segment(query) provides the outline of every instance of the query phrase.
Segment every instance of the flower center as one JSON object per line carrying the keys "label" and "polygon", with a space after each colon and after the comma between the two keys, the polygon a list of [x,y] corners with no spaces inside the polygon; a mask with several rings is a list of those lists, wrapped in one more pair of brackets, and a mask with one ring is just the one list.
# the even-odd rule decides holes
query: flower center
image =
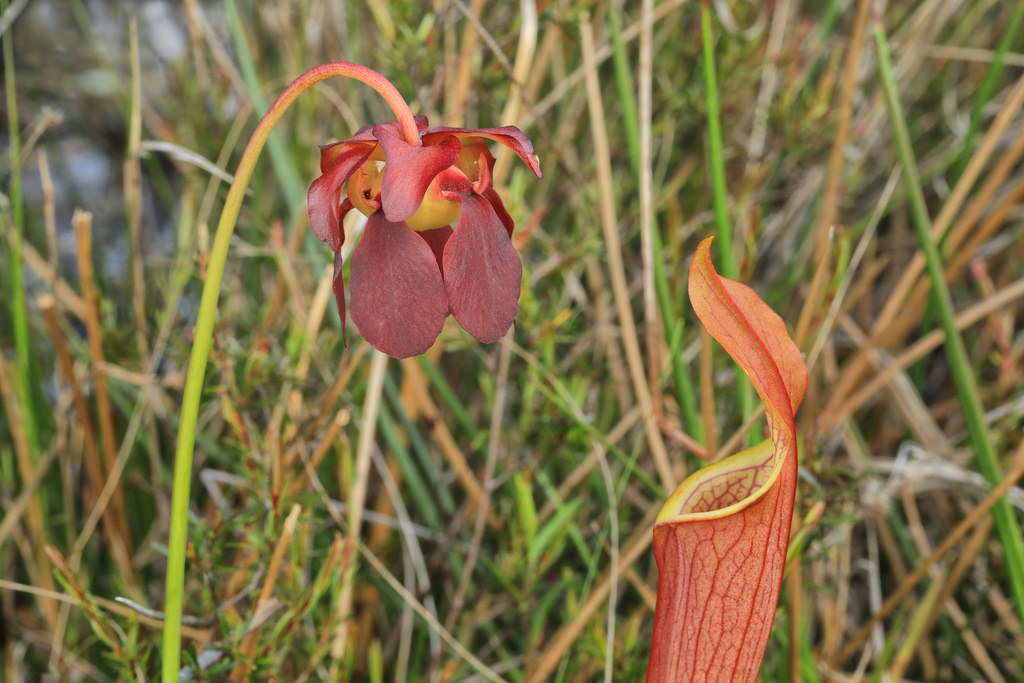
{"label": "flower center", "polygon": [[458,219],[461,204],[458,200],[446,198],[441,189],[446,183],[449,176],[454,175],[462,176],[462,172],[452,167],[443,171],[434,178],[427,188],[419,208],[407,221],[410,228],[417,231],[431,230],[449,225]]}
{"label": "flower center", "polygon": [[[412,230],[423,231],[444,227],[457,221],[461,205],[458,194],[474,191],[481,193],[490,187],[490,165],[494,160],[482,139],[461,140],[462,147],[455,163],[435,176],[428,185],[418,209],[406,222]],[[351,176],[347,185],[347,195],[353,207],[368,216],[381,209],[381,190],[383,174],[386,163],[383,148],[378,146],[360,169]]]}

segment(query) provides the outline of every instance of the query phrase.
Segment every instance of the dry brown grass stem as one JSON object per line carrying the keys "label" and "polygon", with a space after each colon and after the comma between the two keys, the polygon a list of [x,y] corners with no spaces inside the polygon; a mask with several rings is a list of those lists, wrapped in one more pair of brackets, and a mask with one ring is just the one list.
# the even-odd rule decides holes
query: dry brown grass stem
{"label": "dry brown grass stem", "polygon": [[44,134],[52,129],[57,129],[64,123],[65,117],[61,111],[49,106],[43,105],[38,116],[34,118],[25,131],[21,146],[20,162],[23,168],[42,138]]}
{"label": "dry brown grass stem", "polygon": [[220,81],[228,81],[233,92],[248,103],[241,108],[247,110],[239,113],[239,118],[246,120],[251,102],[247,96],[243,79],[235,60],[230,52],[221,42],[221,33],[210,22],[206,17],[202,2],[193,3],[195,21],[200,31],[200,37],[205,43],[213,64],[220,73],[211,74],[212,79]]}
{"label": "dry brown grass stem", "polygon": [[[95,389],[96,407],[100,428],[105,475],[111,475],[115,470],[115,462],[117,458],[117,442],[105,373],[102,368],[105,359],[102,348],[102,329],[99,316],[99,304],[93,271],[92,252],[92,214],[77,209],[72,219],[75,232],[79,272],[86,315],[86,322],[89,350],[93,366],[93,380]],[[110,501],[122,544],[129,558],[133,553],[133,546],[126,521],[123,499],[118,481]],[[108,537],[108,542],[114,541]]]}
{"label": "dry brown grass stem", "polygon": [[[968,198],[984,167],[998,148],[1005,134],[1018,115],[1024,102],[1024,75],[1022,75],[1007,95],[1005,102],[983,138],[953,190],[934,219],[931,228],[931,238],[938,243],[942,242],[955,217]],[[876,326],[881,327],[895,316],[910,284],[924,271],[924,257],[917,253],[896,291],[900,295],[894,295],[888,300]],[[978,213],[1014,166],[1014,162],[1003,157],[974,198],[972,203]],[[1015,148],[1019,152],[1023,149],[1018,136]]]}
{"label": "dry brown grass stem", "polygon": [[600,219],[605,240],[610,273],[626,357],[636,399],[643,411],[648,444],[664,490],[670,492],[675,489],[676,482],[665,445],[656,421],[631,308],[616,214],[614,184],[612,178],[611,157],[597,72],[591,23],[587,17],[580,21],[581,44],[585,61],[596,65],[586,75],[587,96],[600,200]]}
{"label": "dry brown grass stem", "polygon": [[[832,661],[839,649],[847,618],[851,592],[851,585],[847,578],[851,575],[853,562],[853,546],[849,543],[834,543],[830,557],[824,568],[825,577],[829,584],[836,586],[835,600],[827,604],[823,616],[823,643],[822,656],[827,661]],[[853,522],[845,522],[834,532],[848,538],[853,526]],[[849,502],[842,510],[850,520],[853,516],[855,507]],[[843,429],[844,440],[849,440],[851,429]]]}
{"label": "dry brown grass stem", "polygon": [[764,405],[758,403],[751,414],[730,436],[725,442],[718,447],[714,461],[719,461],[728,456],[738,452],[743,448],[747,435],[754,427],[760,423],[764,415]]}
{"label": "dry brown grass stem", "polygon": [[[887,386],[896,409],[904,418],[910,430],[922,445],[928,450],[946,456],[950,455],[952,449],[949,445],[946,437],[937,424],[914,385],[905,374],[898,374],[891,378]],[[856,344],[863,346],[867,343],[866,335],[848,315],[840,319],[840,327],[851,339]],[[872,349],[870,354],[873,361],[880,365],[887,354],[876,349]]]}
{"label": "dry brown grass stem", "polygon": [[[36,491],[38,485],[37,468],[27,436],[22,426],[21,411],[14,387],[11,382],[2,356],[0,356],[0,394],[14,446],[15,457],[22,483],[32,494],[26,502],[27,514],[27,529],[34,542],[29,546],[35,550],[35,557],[24,557],[33,583],[52,590],[54,586],[43,547],[48,536],[44,520],[41,502]],[[51,598],[40,599],[40,607],[51,629],[55,628],[57,623],[57,603]],[[9,513],[5,513],[5,522]]]}
{"label": "dry brown grass stem", "polygon": [[[959,274],[975,256],[982,244],[991,238],[1000,227],[1004,225],[1011,212],[1015,210],[1018,204],[1024,197],[1024,178],[1021,178],[998,202],[981,224],[971,231],[970,226],[965,226],[963,246],[952,253],[946,271],[947,280],[952,278]],[[954,232],[958,235],[960,225]]]}
{"label": "dry brown grass stem", "polygon": [[[989,208],[992,201],[1003,187],[1006,181],[1016,169],[1021,158],[1024,154],[1024,135],[1013,135],[1013,141],[1008,148],[1000,151],[998,160],[983,182],[974,193],[971,200],[949,232],[944,245],[944,254],[948,257],[958,256],[968,258],[974,252],[959,247],[969,238],[977,240],[980,236],[982,240],[988,239],[994,229],[982,230],[975,227],[985,210]],[[992,210],[988,216],[995,214],[997,210]]]}
{"label": "dry brown grass stem", "polygon": [[[874,281],[878,264],[864,261],[865,255],[874,242],[878,226],[900,178],[900,170],[894,169],[890,174],[885,186],[869,218],[868,223],[846,265],[846,271],[821,322],[817,327],[818,334],[806,357],[806,363],[809,373],[813,374],[821,354],[831,342],[831,331],[843,307],[852,308],[847,299],[851,289],[861,282],[854,280],[863,263],[864,268],[861,279],[865,285]],[[839,370],[831,368],[827,371],[829,384],[834,382]],[[833,353],[835,348],[829,347]]]}
{"label": "dry brown grass stem", "polygon": [[55,547],[41,542],[40,546],[52,565],[62,576],[66,584],[70,587],[79,606],[85,611],[92,626],[95,630],[102,633],[108,642],[116,643],[117,639],[111,629],[110,623],[102,618],[96,609],[95,603],[80,582],[73,567],[69,566],[63,555]]}
{"label": "dry brown grass stem", "polygon": [[888,616],[910,593],[935,563],[942,559],[990,510],[994,504],[1007,493],[1024,473],[1024,444],[1015,453],[1013,467],[999,484],[974,508],[965,517],[943,540],[885,600],[881,608],[866,621],[849,640],[838,656],[831,659],[828,665],[837,668],[862,647],[875,625]]}
{"label": "dry brown grass stem", "polygon": [[[1008,152],[1003,156],[962,216],[947,237],[944,252],[949,260],[945,267],[945,277],[948,284],[954,282],[982,247],[1005,223],[1010,212],[1024,196],[1024,178],[1020,179],[998,202],[980,225],[975,226],[975,221],[983,208],[996,192],[1002,180],[1010,173],[1024,151],[1024,136],[1018,136]],[[904,306],[904,310],[889,329],[884,330],[877,343],[882,346],[889,346],[908,333],[919,318],[924,308],[931,284],[923,280],[918,281]],[[915,312],[911,315],[904,315],[908,312]]]}
{"label": "dry brown grass stem", "polygon": [[754,109],[750,136],[747,145],[747,155],[744,176],[749,179],[761,173],[756,167],[763,161],[766,143],[770,105],[776,93],[780,70],[779,64],[789,27],[790,15],[793,5],[792,0],[783,0],[776,4],[774,9],[769,13],[771,23],[765,48],[765,61]]}
{"label": "dry brown grass stem", "polygon": [[[89,485],[86,491],[86,499],[89,505],[95,504],[104,485],[105,479],[90,408],[74,370],[73,359],[66,343],[59,321],[59,313],[56,299],[50,294],[39,296],[37,303],[54,346],[59,372],[67,382],[70,390],[72,402],[82,434],[82,458]],[[108,537],[113,537],[120,533],[114,509],[108,506],[103,512],[102,519],[104,530]],[[118,561],[119,571],[131,575],[130,565],[124,563],[125,557],[120,553],[114,553],[113,557]]]}
{"label": "dry brown grass stem", "polygon": [[[303,297],[305,293],[304,288],[298,277],[293,260],[294,253],[283,244],[283,228],[280,220],[274,220],[272,230],[272,242],[274,246],[274,254],[280,278],[287,295],[290,295],[289,301],[293,309],[295,316],[302,325],[306,327],[309,314],[303,301]],[[333,263],[329,268],[333,276]]]}
{"label": "dry brown grass stem", "polygon": [[189,42],[190,63],[194,72],[198,87],[204,92],[209,91],[209,71],[201,45],[202,30],[200,24],[196,0],[183,0],[184,9],[187,21],[187,27]]}
{"label": "dry brown grass stem", "polygon": [[660,388],[659,373],[662,365],[660,354],[662,345],[654,273],[654,259],[662,256],[654,254],[654,211],[652,130],[653,48],[653,0],[643,0],[642,6],[638,74],[639,173],[639,191],[642,279],[642,286],[647,369],[647,382],[651,393],[653,414],[659,422],[663,417],[662,398]]}
{"label": "dry brown grass stem", "polygon": [[813,315],[816,311],[829,271],[828,247],[837,218],[841,175],[847,142],[847,136],[853,108],[853,99],[864,41],[865,28],[871,0],[859,0],[842,82],[835,134],[829,160],[818,228],[814,259],[817,265],[805,303],[801,311],[794,335],[794,342],[802,348]]}
{"label": "dry brown grass stem", "polygon": [[[64,310],[83,322],[86,318],[86,306],[82,297],[65,281],[59,277],[57,268],[52,265],[35,250],[32,245],[26,241],[21,243],[22,257],[25,265],[37,276],[42,280],[53,284],[53,292]],[[14,232],[11,224],[4,224],[5,236],[9,243],[14,239]]]}

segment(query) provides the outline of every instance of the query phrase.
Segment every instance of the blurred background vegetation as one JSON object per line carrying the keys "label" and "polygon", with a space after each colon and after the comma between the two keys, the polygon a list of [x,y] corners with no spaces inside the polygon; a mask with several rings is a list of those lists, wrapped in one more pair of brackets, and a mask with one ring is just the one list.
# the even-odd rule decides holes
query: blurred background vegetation
{"label": "blurred background vegetation", "polygon": [[[1013,546],[1024,493],[1003,476],[1022,474],[1022,241],[1022,5],[990,0],[654,2],[645,27],[643,3],[574,0],[363,2],[335,1],[16,0],[3,4],[5,90],[0,263],[0,596],[3,681],[152,680],[158,672],[171,469],[183,380],[211,231],[242,148],[269,101],[309,66],[343,58],[384,73],[433,125],[519,125],[532,139],[546,177],[501,157],[495,179],[516,224],[525,277],[516,327],[502,343],[481,346],[450,320],[435,349],[422,358],[387,364],[381,405],[366,404],[369,351],[350,324],[347,346],[330,295],[331,253],[308,230],[304,192],[318,173],[318,145],[347,137],[363,124],[392,118],[379,96],[356,82],[324,81],[289,110],[257,168],[232,245],[200,420],[193,481],[185,601],[185,680],[640,680],[646,668],[657,574],[649,548],[653,516],[684,473],[763,434],[744,378],[702,335],[685,298],[688,257],[703,236],[719,234],[718,268],[749,284],[786,320],[809,361],[810,391],[799,416],[802,473],[788,574],[761,678],[766,681],[1023,680],[1021,567]],[[970,399],[955,381],[914,228],[916,212],[886,105],[875,30],[886,36],[925,203],[984,413],[984,437],[995,459],[981,466],[963,407]],[[342,555],[355,490],[367,494],[358,559]],[[363,423],[373,425],[371,480],[354,482],[352,470]],[[1007,497],[997,530],[989,491],[1001,480]],[[350,602],[339,578],[350,560],[358,562]]]}

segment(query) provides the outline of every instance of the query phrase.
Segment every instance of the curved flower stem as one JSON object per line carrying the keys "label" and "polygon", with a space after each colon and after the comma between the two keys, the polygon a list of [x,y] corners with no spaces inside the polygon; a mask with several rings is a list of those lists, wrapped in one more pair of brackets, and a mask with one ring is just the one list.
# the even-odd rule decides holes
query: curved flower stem
{"label": "curved flower stem", "polygon": [[197,418],[219,295],[228,249],[243,197],[258,158],[270,132],[296,97],[317,82],[333,76],[346,76],[370,85],[384,98],[395,113],[404,138],[411,144],[419,145],[419,133],[410,109],[396,88],[380,74],[366,67],[349,62],[339,61],[318,65],[297,78],[278,97],[256,127],[240,161],[217,227],[211,251],[195,329],[180,417],[178,442],[174,467],[165,600],[165,617],[162,638],[162,680],[167,683],[179,680],[180,646],[188,504]]}

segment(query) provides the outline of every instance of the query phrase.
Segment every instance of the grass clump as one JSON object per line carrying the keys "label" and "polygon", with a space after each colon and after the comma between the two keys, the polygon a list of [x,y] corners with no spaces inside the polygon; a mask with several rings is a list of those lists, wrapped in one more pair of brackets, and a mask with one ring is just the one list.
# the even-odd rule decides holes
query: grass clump
{"label": "grass clump", "polygon": [[[248,136],[268,101],[307,67],[337,58],[363,63],[385,74],[433,125],[518,125],[533,138],[546,179],[500,160],[495,175],[516,225],[525,279],[516,329],[504,342],[483,347],[452,323],[433,352],[419,359],[377,364],[351,325],[346,346],[330,295],[331,262],[308,230],[304,191],[317,172],[317,147],[389,116],[371,92],[358,84],[327,80],[297,102],[278,127],[276,149],[257,165],[230,250],[199,415],[186,550],[182,665],[193,680],[597,680],[638,680],[645,670],[654,602],[650,526],[670,487],[711,452],[718,458],[763,433],[743,378],[705,348],[685,297],[687,259],[700,239],[716,232],[737,273],[788,321],[811,369],[809,394],[798,417],[802,473],[787,583],[762,673],[764,680],[1021,680],[1019,532],[1021,349],[1020,135],[1020,9],[995,3],[909,2],[873,14],[867,0],[805,8],[796,3],[659,3],[645,35],[642,6],[579,2],[504,4],[286,2],[160,5],[74,3],[70,14],[39,1],[4,7],[6,122],[0,314],[0,641],[4,679],[153,680],[158,674],[172,466],[188,354],[215,221]],[[360,448],[369,459],[368,479],[357,476]],[[40,52],[42,34],[67,48]],[[964,353],[943,343],[960,335]]]}

